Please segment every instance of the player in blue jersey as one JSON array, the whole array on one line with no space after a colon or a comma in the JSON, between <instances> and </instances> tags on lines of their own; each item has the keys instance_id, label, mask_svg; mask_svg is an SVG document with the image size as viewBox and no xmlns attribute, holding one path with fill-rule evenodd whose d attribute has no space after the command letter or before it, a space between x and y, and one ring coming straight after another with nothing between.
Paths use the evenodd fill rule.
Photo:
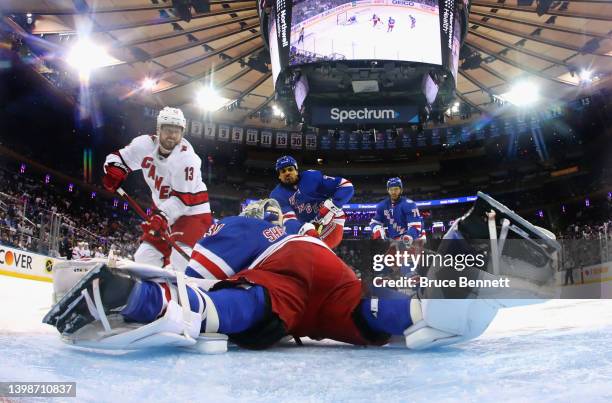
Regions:
<instances>
[{"instance_id":1,"label":"player in blue jersey","mask_svg":"<svg viewBox=\"0 0 612 403\"><path fill-rule=\"evenodd\" d=\"M384 239L401 240L408 244L417 239L424 239L423 226L423 221L421 217L416 202L401 196L403 188L402 182L399 177L391 178L387 182L387 190L389 197L378 203L376 209L376 213L370 224L372 231L372 239Z\"/></svg>"},{"instance_id":2,"label":"player in blue jersey","mask_svg":"<svg viewBox=\"0 0 612 403\"><path fill-rule=\"evenodd\" d=\"M262 201L252 208L255 216L221 220L218 227L210 232L200 244L217 253L229 252L221 256L235 273L227 279L210 283L152 266L127 262L110 268L110 262L94 262L85 276L70 289L42 320L56 327L65 342L79 346L122 350L164 346L194 346L197 340L199 351L210 353L227 351L227 338L240 346L257 349L266 348L288 335L318 339L328 338L358 345L383 345L397 335L405 347L419 349L451 344L471 339L483 333L501 307L524 304L525 300L511 299L515 295L531 298L548 289L546 283L554 280L554 261L560 247L549 232L534 226L489 196L480 193L472 209L453 224L438 252L459 257L478 249L486 260L482 269L454 270L450 267L432 265L428 270L427 278L447 281L464 277L469 280L500 279L501 275L519 279L503 295L490 292L479 298L480 288L469 286L460 288L426 289L416 297L387 289L374 293L321 241L310 236L286 235L277 223L265 221L269 200ZM520 254L511 248L497 249L499 243L504 244L506 237L520 243Z\"/></svg>"},{"instance_id":3,"label":"player in blue jersey","mask_svg":"<svg viewBox=\"0 0 612 403\"><path fill-rule=\"evenodd\" d=\"M373 26L371 27L375 28L379 22L380 23L382 24L381 19L381 18L375 14L372 15L371 21L373 22Z\"/></svg>"},{"instance_id":4,"label":"player in blue jersey","mask_svg":"<svg viewBox=\"0 0 612 403\"><path fill-rule=\"evenodd\" d=\"M388 22L388 28L387 32L392 32L395 25L395 19L391 17L389 17Z\"/></svg>"},{"instance_id":5,"label":"player in blue jersey","mask_svg":"<svg viewBox=\"0 0 612 403\"><path fill-rule=\"evenodd\" d=\"M285 228L289 234L301 233L315 234L312 228L316 227L321 239L331 248L335 248L342 240L345 218L342 205L348 203L354 193L354 188L350 181L343 178L327 176L316 170L307 170L303 172L298 172L298 163L292 156L283 156L278 159L275 166L280 183L271 191L270 198L277 200L282 209Z\"/></svg>"},{"instance_id":6,"label":"player in blue jersey","mask_svg":"<svg viewBox=\"0 0 612 403\"><path fill-rule=\"evenodd\" d=\"M191 277L211 279L225 279L246 268L269 247L285 240L288 236L282 225L282 213L277 202L272 199L266 199L249 204L240 216L234 216L223 218L213 225L201 240L195 245L188 265L185 274ZM265 219L252 218L261 216Z\"/></svg>"}]
</instances>

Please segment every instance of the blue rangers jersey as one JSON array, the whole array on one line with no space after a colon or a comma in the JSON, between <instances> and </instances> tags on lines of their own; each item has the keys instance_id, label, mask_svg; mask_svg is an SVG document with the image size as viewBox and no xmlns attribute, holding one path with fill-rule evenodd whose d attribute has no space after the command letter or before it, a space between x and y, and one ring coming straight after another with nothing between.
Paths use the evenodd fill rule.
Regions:
<instances>
[{"instance_id":1,"label":"blue rangers jersey","mask_svg":"<svg viewBox=\"0 0 612 403\"><path fill-rule=\"evenodd\" d=\"M392 203L390 198L387 198L377 204L375 217L370 221L370 227L380 225L386 228L386 232L387 238L395 239L403 235L408 235L415 239L420 238L422 234L423 222L417 206L415 202L402 196L396 203Z\"/></svg>"},{"instance_id":2,"label":"blue rangers jersey","mask_svg":"<svg viewBox=\"0 0 612 403\"><path fill-rule=\"evenodd\" d=\"M286 229L288 233L293 234L297 233L303 223L310 222L317 217L321 204L327 199L331 199L335 206L340 208L350 200L354 193L354 188L350 181L339 177L332 177L324 175L319 171L313 170L307 170L300 173L298 183L292 186L288 186L283 184L278 184L269 196L278 201L282 209Z\"/></svg>"},{"instance_id":3,"label":"blue rangers jersey","mask_svg":"<svg viewBox=\"0 0 612 403\"><path fill-rule=\"evenodd\" d=\"M184 274L190 277L210 279L225 279L243 270L252 268L260 261L291 241L303 241L316 243L326 247L320 240L308 236L288 235L283 228L257 218L238 216L231 216L223 219L212 225L205 236L195 245L188 265Z\"/></svg>"}]
</instances>

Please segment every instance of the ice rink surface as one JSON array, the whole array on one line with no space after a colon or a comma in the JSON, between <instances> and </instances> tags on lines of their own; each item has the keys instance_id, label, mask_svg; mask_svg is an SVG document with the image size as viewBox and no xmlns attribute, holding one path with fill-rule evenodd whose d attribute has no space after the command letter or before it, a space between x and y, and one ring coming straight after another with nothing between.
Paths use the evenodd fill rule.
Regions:
<instances>
[{"instance_id":1,"label":"ice rink surface","mask_svg":"<svg viewBox=\"0 0 612 403\"><path fill-rule=\"evenodd\" d=\"M51 302L51 284L0 276L0 381L77 381L77 399L52 399L70 402L192 401L213 402L245 401L252 402L392 402L444 402L448 401L477 402L571 402L612 402L612 300L576 300L550 301L543 304L502 310L482 337L467 343L425 352L414 352L403 349L354 347L338 343L305 340L305 346L282 345L267 351L248 351L231 348L227 354L211 356L175 349L110 354L72 348L61 342L55 329L40 323Z\"/></svg>"},{"instance_id":2,"label":"ice rink surface","mask_svg":"<svg viewBox=\"0 0 612 403\"><path fill-rule=\"evenodd\" d=\"M305 29L303 43L297 43L299 38L299 29L292 30L291 37L291 46L295 46L300 51L306 51L326 56L337 54L343 55L347 59L377 59L410 61L437 64L441 64L441 51L439 21L439 16L403 7L385 7L383 12L378 14L382 21L374 28L371 19L374 12L369 8L346 12L349 17L354 15L358 18L356 23L344 25L337 25L337 15L331 15ZM389 16L393 16L396 21L395 27L391 32L387 32L387 23ZM411 28L409 15L413 15L416 19L415 28Z\"/></svg>"}]
</instances>

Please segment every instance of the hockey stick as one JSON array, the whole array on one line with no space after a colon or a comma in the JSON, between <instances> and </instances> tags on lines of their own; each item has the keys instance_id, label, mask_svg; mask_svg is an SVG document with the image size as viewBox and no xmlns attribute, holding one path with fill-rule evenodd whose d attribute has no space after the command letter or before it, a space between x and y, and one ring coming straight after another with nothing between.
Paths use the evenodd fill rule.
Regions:
<instances>
[{"instance_id":1,"label":"hockey stick","mask_svg":"<svg viewBox=\"0 0 612 403\"><path fill-rule=\"evenodd\" d=\"M136 212L143 220L148 221L147 215L137 202L132 198L120 187L115 191L129 203ZM168 236L166 233L162 234L162 238L167 242L185 259L189 262L190 261L190 257L181 247L177 245L175 241Z\"/></svg>"}]
</instances>

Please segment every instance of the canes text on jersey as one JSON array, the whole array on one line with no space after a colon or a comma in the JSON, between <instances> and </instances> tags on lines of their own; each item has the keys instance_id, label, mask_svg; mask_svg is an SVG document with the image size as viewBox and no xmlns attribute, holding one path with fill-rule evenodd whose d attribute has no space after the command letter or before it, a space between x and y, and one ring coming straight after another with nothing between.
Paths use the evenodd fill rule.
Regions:
<instances>
[{"instance_id":1,"label":"canes text on jersey","mask_svg":"<svg viewBox=\"0 0 612 403\"><path fill-rule=\"evenodd\" d=\"M155 189L159 192L159 199L165 199L169 198L170 194L170 186L165 185L163 186L161 185L164 178L156 175L156 167L153 163L153 157L146 157L142 160L141 167L144 171L148 169L147 177L152 179L155 185Z\"/></svg>"}]
</instances>

